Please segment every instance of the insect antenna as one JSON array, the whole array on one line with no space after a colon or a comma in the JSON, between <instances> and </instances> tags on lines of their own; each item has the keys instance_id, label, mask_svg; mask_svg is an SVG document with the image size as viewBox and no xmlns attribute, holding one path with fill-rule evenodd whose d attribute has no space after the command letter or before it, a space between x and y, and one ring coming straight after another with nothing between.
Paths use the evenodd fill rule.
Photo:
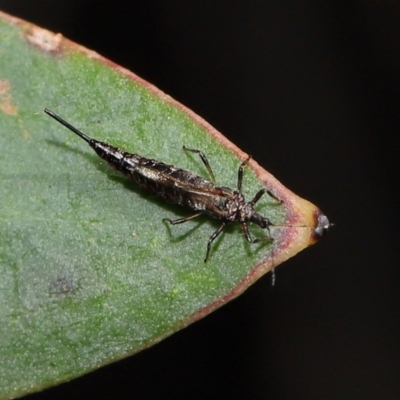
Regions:
<instances>
[{"instance_id":1,"label":"insect antenna","mask_svg":"<svg viewBox=\"0 0 400 400\"><path fill-rule=\"evenodd\" d=\"M76 134L88 143L92 144L94 140L73 126L56 114L50 110L46 108L45 107L44 112L47 114L70 130Z\"/></svg>"}]
</instances>

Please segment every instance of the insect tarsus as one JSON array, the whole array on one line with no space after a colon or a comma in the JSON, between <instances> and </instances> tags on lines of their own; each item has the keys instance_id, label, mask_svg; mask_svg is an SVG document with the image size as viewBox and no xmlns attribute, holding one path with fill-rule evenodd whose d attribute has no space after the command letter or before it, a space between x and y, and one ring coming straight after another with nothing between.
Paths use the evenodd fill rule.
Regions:
<instances>
[{"instance_id":1,"label":"insect tarsus","mask_svg":"<svg viewBox=\"0 0 400 400\"><path fill-rule=\"evenodd\" d=\"M210 237L207 244L207 250L204 262L208 260L212 243L221 233L228 222L240 222L244 234L248 242L255 243L274 240L269 235L262 238L251 238L247 223L253 223L269 231L269 227L273 225L269 219L262 216L254 210L254 206L260 199L266 193L279 203L283 202L266 188L259 190L251 201L246 202L242 191L243 172L244 167L250 160L250 156L240 164L238 171L237 188L233 189L216 185L214 174L207 158L202 151L183 146L184 150L198 154L210 175L211 182L189 171L172 166L156 160L146 158L137 154L133 154L92 138L88 136L51 111L45 108L47 114L76 134L88 143L101 158L108 162L110 166L116 169L146 189L160 196L171 203L180 205L195 211L194 215L173 220L166 218L162 220L173 225L180 224L195 218L202 214L206 214L215 219L222 221L221 225Z\"/></svg>"}]
</instances>

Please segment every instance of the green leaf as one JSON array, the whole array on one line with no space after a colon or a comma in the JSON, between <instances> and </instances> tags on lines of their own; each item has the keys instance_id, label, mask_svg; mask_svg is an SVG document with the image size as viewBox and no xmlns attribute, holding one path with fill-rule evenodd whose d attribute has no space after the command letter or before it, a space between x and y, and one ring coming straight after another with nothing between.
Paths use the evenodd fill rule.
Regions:
<instances>
[{"instance_id":1,"label":"green leaf","mask_svg":"<svg viewBox=\"0 0 400 400\"><path fill-rule=\"evenodd\" d=\"M129 151L175 165L207 177L207 171L197 155L182 152L183 145L203 150L209 159L219 184L235 188L238 166L247 156L199 117L148 83L100 56L50 32L0 13L0 166L1 170L0 217L0 398L19 396L78 376L147 347L205 315L241 293L260 276L315 241L315 228L323 229L328 223L314 206L290 192L252 160L245 170L243 190L248 199L265 185L282 200L281 205L266 194L258 204L257 211L266 216L277 226L271 228L273 243L249 244L241 233L240 224L230 225L213 245L209 261L204 263L207 240L219 223L205 216L174 227L163 224L162 218L177 218L190 215L190 211L168 204L124 178L100 160L86 143L42 112L46 106L89 135ZM262 237L267 233L254 225L251 230L253 236Z\"/></svg>"}]
</instances>

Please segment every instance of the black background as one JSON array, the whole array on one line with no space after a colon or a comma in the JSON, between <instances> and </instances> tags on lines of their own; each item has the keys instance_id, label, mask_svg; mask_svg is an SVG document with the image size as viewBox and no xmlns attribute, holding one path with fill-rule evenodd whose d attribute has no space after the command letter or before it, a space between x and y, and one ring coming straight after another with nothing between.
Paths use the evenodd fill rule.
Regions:
<instances>
[{"instance_id":1,"label":"black background","mask_svg":"<svg viewBox=\"0 0 400 400\"><path fill-rule=\"evenodd\" d=\"M0 9L62 34L130 69L198 113L249 154L294 192L320 206L336 225L320 243L304 251L278 268L276 286L272 288L270 275L264 277L239 298L211 315L145 351L70 382L30 396L31 400L58 399L85 399L90 396L99 399L223 399L240 398L265 399L400 399L400 336L399 265L396 248L399 239L398 192L400 111L400 3L389 1L194 1L60 1L0 1Z\"/></svg>"}]
</instances>

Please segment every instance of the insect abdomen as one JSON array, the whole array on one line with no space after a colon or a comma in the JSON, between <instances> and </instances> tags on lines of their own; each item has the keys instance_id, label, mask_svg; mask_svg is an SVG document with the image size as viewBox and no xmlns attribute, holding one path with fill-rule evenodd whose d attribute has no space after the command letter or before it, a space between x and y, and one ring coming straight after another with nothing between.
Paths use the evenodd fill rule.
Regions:
<instances>
[{"instance_id":1,"label":"insect abdomen","mask_svg":"<svg viewBox=\"0 0 400 400\"><path fill-rule=\"evenodd\" d=\"M191 188L201 188L215 190L215 185L201 177L190 172L158 161L140 156L136 154L128 153L118 148L112 146L106 143L93 140L90 144L99 156L106 161L110 166L119 171L145 189L154 193L169 202L200 211L207 211L212 205L208 196L192 196Z\"/></svg>"}]
</instances>

